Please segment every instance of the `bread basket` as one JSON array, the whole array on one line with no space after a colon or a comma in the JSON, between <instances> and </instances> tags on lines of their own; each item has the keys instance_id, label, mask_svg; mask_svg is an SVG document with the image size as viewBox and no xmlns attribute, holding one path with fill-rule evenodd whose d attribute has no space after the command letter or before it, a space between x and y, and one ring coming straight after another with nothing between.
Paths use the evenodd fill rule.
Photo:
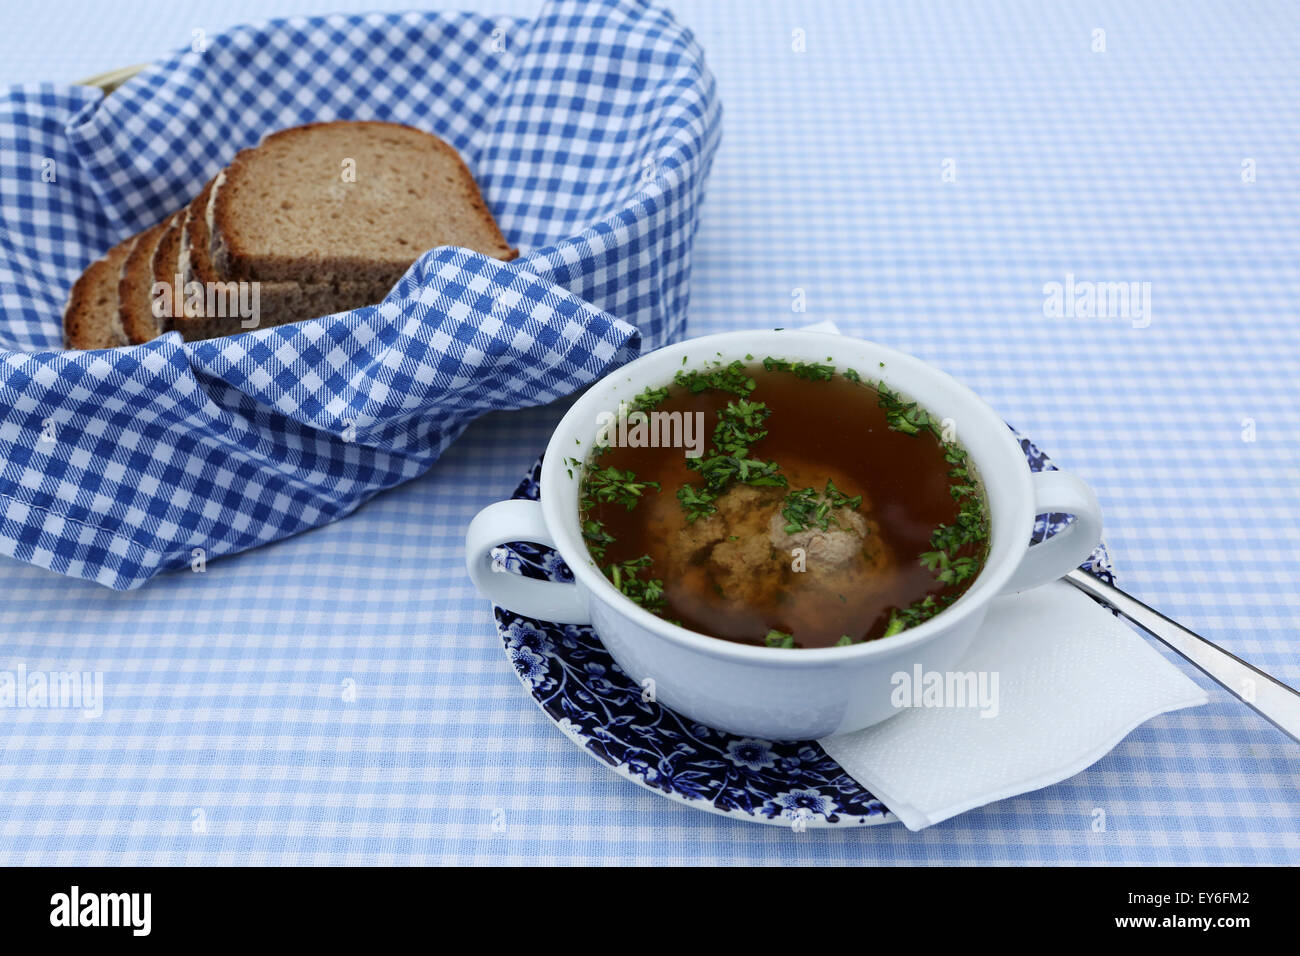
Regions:
<instances>
[{"instance_id":1,"label":"bread basket","mask_svg":"<svg viewBox=\"0 0 1300 956\"><path fill-rule=\"evenodd\" d=\"M0 133L17 146L3 157L0 256L0 553L120 590L136 587L162 571L188 568L346 516L375 493L425 472L474 417L486 411L544 403L574 391L642 351L676 340L685 329L692 244L705 182L720 135L721 106L699 45L670 15L644 2L548 2L533 21L435 12L294 18L235 28L149 65L113 71L79 85L14 87L0 105ZM454 145L470 166L499 224L522 255L508 264L453 246L424 252L381 305L189 344L173 332L140 346L85 352L59 350L59 317L67 289L83 267L116 241L177 208L238 151L277 129L328 119L382 119L430 130Z\"/></svg>"}]
</instances>

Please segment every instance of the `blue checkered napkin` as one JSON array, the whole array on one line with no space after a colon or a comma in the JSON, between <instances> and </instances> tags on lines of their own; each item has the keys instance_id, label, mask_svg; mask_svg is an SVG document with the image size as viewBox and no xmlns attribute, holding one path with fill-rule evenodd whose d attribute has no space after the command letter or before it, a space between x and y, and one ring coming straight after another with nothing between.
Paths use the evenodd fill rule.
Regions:
<instances>
[{"instance_id":1,"label":"blue checkered napkin","mask_svg":"<svg viewBox=\"0 0 1300 956\"><path fill-rule=\"evenodd\" d=\"M279 21L207 38L152 67L106 100L89 88L15 87L0 104L0 553L115 588L133 588L158 572L256 546L346 515L375 493L418 475L482 412L544 403L575 390L636 353L678 338L684 329L692 237L721 122L714 83L689 32L644 3L549 3L536 21L494 20L463 14L409 13ZM183 206L235 152L277 129L337 117L404 122L442 135L465 156L506 236L523 254L509 265L453 247L426 252L379 307L188 345L173 333L141 347L94 352L57 352L65 292L81 269L114 242Z\"/></svg>"}]
</instances>

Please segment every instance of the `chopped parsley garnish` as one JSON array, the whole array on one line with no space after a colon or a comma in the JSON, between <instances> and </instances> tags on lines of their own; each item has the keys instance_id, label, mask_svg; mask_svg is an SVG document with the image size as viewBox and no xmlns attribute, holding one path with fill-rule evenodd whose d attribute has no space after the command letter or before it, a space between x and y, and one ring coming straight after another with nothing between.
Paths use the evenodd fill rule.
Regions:
<instances>
[{"instance_id":1,"label":"chopped parsley garnish","mask_svg":"<svg viewBox=\"0 0 1300 956\"><path fill-rule=\"evenodd\" d=\"M927 569L937 572L936 580L943 584L952 585L960 583L972 577L979 571L980 563L977 558L968 556L953 558L945 550L936 550L923 553L920 557L921 562Z\"/></svg>"},{"instance_id":2,"label":"chopped parsley garnish","mask_svg":"<svg viewBox=\"0 0 1300 956\"><path fill-rule=\"evenodd\" d=\"M882 637L892 636L906 629L917 626L935 615L952 603L954 595L951 593L939 596L928 595L909 606L893 612L887 627Z\"/></svg>"},{"instance_id":3,"label":"chopped parsley garnish","mask_svg":"<svg viewBox=\"0 0 1300 956\"><path fill-rule=\"evenodd\" d=\"M774 462L725 454L715 454L688 461L687 467L699 472L704 477L706 490L716 496L734 482L760 487L785 487L786 479L779 471L779 466Z\"/></svg>"},{"instance_id":4,"label":"chopped parsley garnish","mask_svg":"<svg viewBox=\"0 0 1300 956\"><path fill-rule=\"evenodd\" d=\"M669 391L667 386L658 388L647 387L633 399L632 408L636 410L649 410L654 408L668 397Z\"/></svg>"},{"instance_id":5,"label":"chopped parsley garnish","mask_svg":"<svg viewBox=\"0 0 1300 956\"><path fill-rule=\"evenodd\" d=\"M592 518L585 518L582 523L582 530L584 539L590 553L598 560L604 559L606 547L615 540L608 532L600 520Z\"/></svg>"},{"instance_id":6,"label":"chopped parsley garnish","mask_svg":"<svg viewBox=\"0 0 1300 956\"><path fill-rule=\"evenodd\" d=\"M739 359L728 364L716 363L713 367L701 370L679 370L674 377L674 383L686 388L695 395L710 389L717 389L733 393L743 397L748 395L754 388L756 383L748 374L744 364Z\"/></svg>"},{"instance_id":7,"label":"chopped parsley garnish","mask_svg":"<svg viewBox=\"0 0 1300 956\"><path fill-rule=\"evenodd\" d=\"M688 522L693 522L716 512L717 508L713 503L714 495L707 491L688 484L684 484L678 488L676 496L681 503Z\"/></svg>"},{"instance_id":8,"label":"chopped parsley garnish","mask_svg":"<svg viewBox=\"0 0 1300 956\"><path fill-rule=\"evenodd\" d=\"M945 461L951 466L947 475L953 482L951 488L952 496L959 505L959 512L951 524L940 525L932 534L930 540L931 550L920 555L920 562L934 574L938 584L950 587L964 583L975 577L981 569L989 535L987 514L968 466L968 453L958 445L950 444L945 449ZM960 595L953 590L939 595L929 595L894 613L883 636L887 637L924 622L950 605Z\"/></svg>"},{"instance_id":9,"label":"chopped parsley garnish","mask_svg":"<svg viewBox=\"0 0 1300 956\"><path fill-rule=\"evenodd\" d=\"M659 483L654 481L639 482L632 470L621 470L612 466L590 469L583 485L584 496L597 502L615 502L620 503L630 510L635 507L645 489L652 488L658 491L660 487Z\"/></svg>"},{"instance_id":10,"label":"chopped parsley garnish","mask_svg":"<svg viewBox=\"0 0 1300 956\"><path fill-rule=\"evenodd\" d=\"M714 500L735 482L758 487L784 487L787 482L776 463L748 456L750 446L768 434L763 426L771 410L764 404L743 399L732 401L718 411L718 423L714 429L712 446L704 455L687 461L687 467L700 473L704 480L703 488L684 484L676 493L689 523L717 512Z\"/></svg>"},{"instance_id":11,"label":"chopped parsley garnish","mask_svg":"<svg viewBox=\"0 0 1300 956\"><path fill-rule=\"evenodd\" d=\"M791 648L795 647L793 635L774 629L770 629L764 637L764 644L769 647L784 648Z\"/></svg>"},{"instance_id":12,"label":"chopped parsley garnish","mask_svg":"<svg viewBox=\"0 0 1300 956\"><path fill-rule=\"evenodd\" d=\"M893 614L890 619L886 630L883 632L882 637L888 637L893 636L901 632L909 626L906 615L913 608L908 608Z\"/></svg>"},{"instance_id":13,"label":"chopped parsley garnish","mask_svg":"<svg viewBox=\"0 0 1300 956\"><path fill-rule=\"evenodd\" d=\"M766 357L763 361L763 366L768 371L776 371L789 372L800 378L812 381L829 381L835 374L835 366L800 361L792 363L788 360Z\"/></svg>"},{"instance_id":14,"label":"chopped parsley garnish","mask_svg":"<svg viewBox=\"0 0 1300 956\"><path fill-rule=\"evenodd\" d=\"M743 455L747 453L749 446L767 435L767 431L761 427L771 412L765 404L741 400L729 403L718 412L719 421L713 433L714 448L720 453L732 455Z\"/></svg>"},{"instance_id":15,"label":"chopped parsley garnish","mask_svg":"<svg viewBox=\"0 0 1300 956\"><path fill-rule=\"evenodd\" d=\"M640 577L640 572L651 568L653 561L648 554L641 557L610 565L606 568L606 574L616 589L635 603L651 611L663 610L665 602L663 583L660 579Z\"/></svg>"},{"instance_id":16,"label":"chopped parsley garnish","mask_svg":"<svg viewBox=\"0 0 1300 956\"><path fill-rule=\"evenodd\" d=\"M782 509L782 516L787 521L784 529L787 534L793 534L816 527L824 531L833 523L839 526L831 511L845 506L855 510L861 506L862 495L850 497L843 494L834 484L832 480L828 480L824 491L819 494L815 488L806 488L788 493Z\"/></svg>"},{"instance_id":17,"label":"chopped parsley garnish","mask_svg":"<svg viewBox=\"0 0 1300 956\"><path fill-rule=\"evenodd\" d=\"M885 410L888 424L891 429L910 435L914 435L928 429L938 437L940 433L938 426L931 418L928 413L915 402L907 402L882 383L876 383L880 406Z\"/></svg>"}]
</instances>

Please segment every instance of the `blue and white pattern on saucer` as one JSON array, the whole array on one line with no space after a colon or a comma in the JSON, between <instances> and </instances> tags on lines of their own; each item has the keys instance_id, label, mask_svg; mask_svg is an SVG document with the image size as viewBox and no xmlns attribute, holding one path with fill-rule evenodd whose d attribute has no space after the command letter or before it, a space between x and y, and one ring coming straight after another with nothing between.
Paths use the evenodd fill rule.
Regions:
<instances>
[{"instance_id":1,"label":"blue and white pattern on saucer","mask_svg":"<svg viewBox=\"0 0 1300 956\"><path fill-rule=\"evenodd\" d=\"M816 741L777 742L731 735L687 719L659 703L643 699L642 689L619 669L590 626L562 624L529 618L495 606L495 620L508 657L529 694L564 733L594 756L637 784L694 807L750 821L787 826L869 826L896 820L879 800L845 772ZM495 565L533 578L572 582L572 572L551 548L519 541L493 551ZM1108 583L1115 583L1110 558L1103 542L1082 567ZM1027 438L1016 434L1032 471L1056 470L1051 460ZM1057 533L1070 519L1060 514L1038 516L1032 538L1036 542ZM540 458L511 496L535 501L540 496Z\"/></svg>"}]
</instances>

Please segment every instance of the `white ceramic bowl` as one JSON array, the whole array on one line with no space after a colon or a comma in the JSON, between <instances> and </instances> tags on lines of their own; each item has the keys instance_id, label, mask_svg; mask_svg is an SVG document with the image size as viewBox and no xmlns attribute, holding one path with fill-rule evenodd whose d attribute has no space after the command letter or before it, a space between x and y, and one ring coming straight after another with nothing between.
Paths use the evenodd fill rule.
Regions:
<instances>
[{"instance_id":1,"label":"white ceramic bowl","mask_svg":"<svg viewBox=\"0 0 1300 956\"><path fill-rule=\"evenodd\" d=\"M1082 563L1101 540L1101 515L1094 493L1082 480L1061 471L1033 473L1006 423L972 391L937 369L913 357L877 344L824 332L783 330L727 333L694 339L655 351L609 374L583 394L560 422L549 443L541 472L541 502L514 500L489 505L470 522L466 543L468 570L479 590L496 604L532 618L565 623L590 623L621 668L670 708L710 726L736 734L774 739L807 739L862 729L897 713L891 699L894 675L922 670L944 673L956 666L979 628L994 596L1048 583ZM940 419L951 418L985 488L991 519L990 550L986 564L972 585L952 606L920 625L891 637L845 647L790 649L749 646L710 637L667 622L627 599L603 576L587 552L580 529L578 503L581 470L567 463L570 458L585 459L599 428L600 413L613 411L647 387L668 384L679 369L701 367L717 358L727 363L751 354L853 367L869 380L879 380ZM489 555L495 546L514 541L530 541L554 547L575 575L572 585L495 572ZM1036 514L1069 513L1077 519L1064 531L1040 544L1028 544Z\"/></svg>"}]
</instances>

